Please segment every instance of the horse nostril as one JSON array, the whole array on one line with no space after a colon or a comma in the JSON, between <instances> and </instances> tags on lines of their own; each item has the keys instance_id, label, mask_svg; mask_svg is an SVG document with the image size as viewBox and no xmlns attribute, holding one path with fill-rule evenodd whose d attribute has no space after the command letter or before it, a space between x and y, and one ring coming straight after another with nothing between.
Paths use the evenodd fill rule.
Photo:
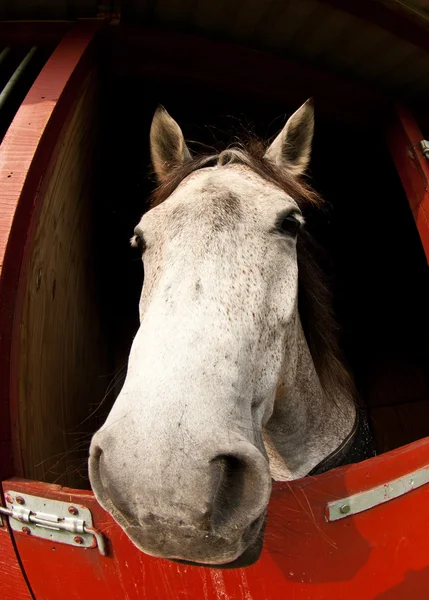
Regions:
<instances>
[{"instance_id":1,"label":"horse nostril","mask_svg":"<svg viewBox=\"0 0 429 600\"><path fill-rule=\"evenodd\" d=\"M101 447L95 444L91 445L89 460L89 475L91 486L93 490L96 494L102 489L101 470L101 465L103 453Z\"/></svg>"},{"instance_id":2,"label":"horse nostril","mask_svg":"<svg viewBox=\"0 0 429 600\"><path fill-rule=\"evenodd\" d=\"M214 480L214 489L211 520L212 529L215 531L233 526L231 522L234 518L242 505L242 499L245 489L246 465L245 461L233 455L220 455L212 460L212 465Z\"/></svg>"}]
</instances>

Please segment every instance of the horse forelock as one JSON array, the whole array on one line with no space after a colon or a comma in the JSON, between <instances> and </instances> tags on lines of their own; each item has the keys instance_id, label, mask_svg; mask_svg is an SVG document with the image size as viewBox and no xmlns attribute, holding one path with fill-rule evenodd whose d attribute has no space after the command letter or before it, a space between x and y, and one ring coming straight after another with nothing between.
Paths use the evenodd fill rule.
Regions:
<instances>
[{"instance_id":1,"label":"horse forelock","mask_svg":"<svg viewBox=\"0 0 429 600\"><path fill-rule=\"evenodd\" d=\"M332 292L327 282L327 278L320 265L320 260L323 250L308 232L304 226L299 233L297 246L299 291L298 300L298 308L306 339L321 383L328 397L335 401L339 398L355 400L356 396L353 382L345 365L339 342L339 328L334 315ZM153 192L150 205L152 209L166 200L187 177L205 168L226 166L235 164L245 166L264 180L282 190L296 202L305 216L310 211L323 209L324 199L302 178L297 177L287 170L281 170L264 158L266 146L258 140L253 140L244 147L231 147L216 154L198 156L171 170L170 174ZM234 210L233 195L220 195L224 208Z\"/></svg>"}]
</instances>

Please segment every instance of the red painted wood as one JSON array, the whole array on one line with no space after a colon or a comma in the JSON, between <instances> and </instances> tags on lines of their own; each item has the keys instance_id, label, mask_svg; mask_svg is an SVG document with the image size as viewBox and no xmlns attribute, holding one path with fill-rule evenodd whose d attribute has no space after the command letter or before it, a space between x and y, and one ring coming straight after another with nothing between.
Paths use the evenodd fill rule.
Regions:
<instances>
[{"instance_id":1,"label":"red painted wood","mask_svg":"<svg viewBox=\"0 0 429 600\"><path fill-rule=\"evenodd\" d=\"M270 506L264 552L257 564L247 569L226 571L185 566L149 557L137 550L110 517L98 505L90 491L72 490L42 483L13 480L3 482L3 488L85 504L93 513L95 524L109 540L109 557L101 557L96 549L82 549L52 543L19 533L13 534L22 565L36 600L99 598L106 600L147 598L225 600L231 599L255 600L285 598L296 600L328 600L356 599L397 600L425 598L429 587L429 554L427 541L429 486L424 486L384 505L334 523L325 522L326 505L328 501L368 489L429 465L429 438L366 462L345 467L314 478L275 485ZM2 468L10 471L10 429L4 419L9 410L9 366L10 328L13 317L16 285L21 267L22 249L36 202L38 186L49 163L61 128L73 102L73 93L87 66L85 62L86 51L98 27L90 23L71 30L42 72L23 104L0 149L0 259L4 261L0 289L0 351L2 358L0 377L0 404L5 462ZM428 240L425 206L427 192L427 169L416 148L418 130L405 114L399 119L400 125L392 152L407 191L424 243ZM9 544L7 551L17 582L19 571ZM148 65L156 66L156 59L149 57ZM1 585L10 572L0 576Z\"/></svg>"},{"instance_id":2,"label":"red painted wood","mask_svg":"<svg viewBox=\"0 0 429 600\"><path fill-rule=\"evenodd\" d=\"M15 470L12 459L12 441L10 417L10 408L14 409L13 400L11 406L9 377L10 369L11 336L17 286L28 228L36 204L39 185L47 168L58 139L58 134L71 105L76 99L73 91L77 80L81 80L88 68L88 49L102 23L98 21L84 21L75 25L60 43L42 70L18 111L0 147L0 354L1 358L0 381L0 443L2 459L0 463L0 479L19 472L19 452L15 449Z\"/></svg>"},{"instance_id":3,"label":"red painted wood","mask_svg":"<svg viewBox=\"0 0 429 600\"><path fill-rule=\"evenodd\" d=\"M5 520L3 520L3 527L0 523L0 596L2 600L32 600L33 596L30 592L19 562L17 558L14 546Z\"/></svg>"},{"instance_id":4,"label":"red painted wood","mask_svg":"<svg viewBox=\"0 0 429 600\"><path fill-rule=\"evenodd\" d=\"M404 106L397 106L395 115L388 132L388 146L401 180L411 208L428 262L429 262L429 163L424 156L419 144L424 137L413 115Z\"/></svg>"},{"instance_id":5,"label":"red painted wood","mask_svg":"<svg viewBox=\"0 0 429 600\"><path fill-rule=\"evenodd\" d=\"M142 598L158 599L255 600L287 598L293 600L405 600L424 600L429 589L429 557L427 535L429 528L429 484L356 516L330 523L325 518L327 502L383 484L418 469L429 465L429 438L418 442L359 464L343 467L320 476L287 483L275 483L270 507L263 554L257 564L249 568L226 571L187 566L149 557L135 548L109 516L98 505L90 492L72 490L42 483L14 480L3 482L3 488L84 504L91 509L96 526L103 531L109 542L109 557L102 557L96 549L81 549L35 539L23 533L15 533L15 540L24 567L36 599L51 600L80 600L84 598L102 598L106 600L136 600Z\"/></svg>"}]
</instances>

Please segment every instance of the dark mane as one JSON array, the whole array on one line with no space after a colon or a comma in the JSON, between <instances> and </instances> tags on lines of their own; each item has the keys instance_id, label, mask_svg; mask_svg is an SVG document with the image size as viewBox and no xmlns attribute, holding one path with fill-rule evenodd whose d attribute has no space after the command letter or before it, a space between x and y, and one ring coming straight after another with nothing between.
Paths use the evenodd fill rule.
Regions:
<instances>
[{"instance_id":1,"label":"dark mane","mask_svg":"<svg viewBox=\"0 0 429 600\"><path fill-rule=\"evenodd\" d=\"M297 250L299 286L298 308L303 328L318 375L327 396L335 401L335 389L344 397L355 400L354 386L350 374L344 365L338 341L339 333L332 306L332 294L326 282L326 278L316 258L322 252L304 226L299 233ZM265 145L256 139L244 147L233 147L216 154L200 156L174 169L164 182L155 189L151 201L151 208L165 201L187 176L204 167L231 164L244 164L265 180L282 189L296 201L305 216L311 209L319 209L323 207L323 199L308 185L302 180L285 171L276 168L264 159Z\"/></svg>"}]
</instances>

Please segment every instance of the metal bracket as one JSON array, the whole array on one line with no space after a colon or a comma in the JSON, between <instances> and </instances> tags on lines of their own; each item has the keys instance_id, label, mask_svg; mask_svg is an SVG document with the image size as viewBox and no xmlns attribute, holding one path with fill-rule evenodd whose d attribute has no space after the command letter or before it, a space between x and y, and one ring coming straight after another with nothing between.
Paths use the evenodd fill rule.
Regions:
<instances>
[{"instance_id":1,"label":"metal bracket","mask_svg":"<svg viewBox=\"0 0 429 600\"><path fill-rule=\"evenodd\" d=\"M399 497L425 484L429 483L429 466L419 470L385 484L355 495L328 503L327 508L327 517L328 521L334 521L354 515Z\"/></svg>"},{"instance_id":2,"label":"metal bracket","mask_svg":"<svg viewBox=\"0 0 429 600\"><path fill-rule=\"evenodd\" d=\"M9 490L5 492L6 508L0 506L0 513L8 516L12 530L36 537L83 548L89 548L97 546L101 555L106 556L105 542L102 534L93 527L92 516L90 510L84 506L20 493Z\"/></svg>"},{"instance_id":3,"label":"metal bracket","mask_svg":"<svg viewBox=\"0 0 429 600\"><path fill-rule=\"evenodd\" d=\"M422 152L425 157L425 158L429 160L429 141L425 140L423 140L420 142L420 146L422 150Z\"/></svg>"}]
</instances>

